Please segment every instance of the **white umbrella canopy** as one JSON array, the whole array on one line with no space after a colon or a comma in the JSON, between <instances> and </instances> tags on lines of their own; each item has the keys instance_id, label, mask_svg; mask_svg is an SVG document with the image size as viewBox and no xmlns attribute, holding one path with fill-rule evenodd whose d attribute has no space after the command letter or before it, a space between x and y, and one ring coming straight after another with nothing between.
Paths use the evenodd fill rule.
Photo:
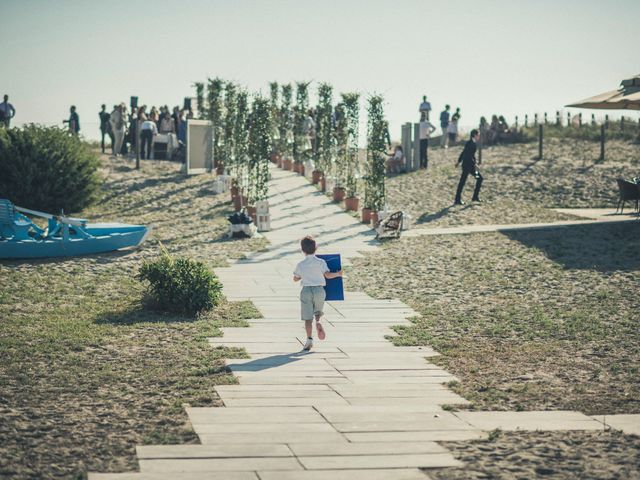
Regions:
<instances>
[{"instance_id":1,"label":"white umbrella canopy","mask_svg":"<svg viewBox=\"0 0 640 480\"><path fill-rule=\"evenodd\" d=\"M616 90L609 91L583 100L572 104L566 105L568 107L593 109L630 110L640 110L640 74L628 79L622 81L620 87Z\"/></svg>"}]
</instances>

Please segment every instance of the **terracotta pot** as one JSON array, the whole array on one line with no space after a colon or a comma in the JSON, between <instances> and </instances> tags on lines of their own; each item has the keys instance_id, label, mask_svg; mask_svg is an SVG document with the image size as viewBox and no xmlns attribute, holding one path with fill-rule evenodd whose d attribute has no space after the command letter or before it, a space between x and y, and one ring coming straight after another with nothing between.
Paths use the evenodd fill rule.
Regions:
<instances>
[{"instance_id":1,"label":"terracotta pot","mask_svg":"<svg viewBox=\"0 0 640 480\"><path fill-rule=\"evenodd\" d=\"M336 202L340 202L344 199L346 194L346 190L342 187L334 187L333 192L333 200Z\"/></svg>"},{"instance_id":2,"label":"terracotta pot","mask_svg":"<svg viewBox=\"0 0 640 480\"><path fill-rule=\"evenodd\" d=\"M371 226L374 227L377 225L379 219L378 212L372 212L371 215Z\"/></svg>"},{"instance_id":3,"label":"terracotta pot","mask_svg":"<svg viewBox=\"0 0 640 480\"><path fill-rule=\"evenodd\" d=\"M240 211L242 207L242 196L238 194L234 197L233 198L234 207L235 211Z\"/></svg>"},{"instance_id":4,"label":"terracotta pot","mask_svg":"<svg viewBox=\"0 0 640 480\"><path fill-rule=\"evenodd\" d=\"M283 163L284 161L280 156L277 160L277 165L279 168L283 168Z\"/></svg>"},{"instance_id":5,"label":"terracotta pot","mask_svg":"<svg viewBox=\"0 0 640 480\"><path fill-rule=\"evenodd\" d=\"M314 184L314 185L319 183L322 176L323 176L321 171L317 170L314 170L312 173L312 184Z\"/></svg>"},{"instance_id":6,"label":"terracotta pot","mask_svg":"<svg viewBox=\"0 0 640 480\"><path fill-rule=\"evenodd\" d=\"M368 208L363 208L361 212L361 219L362 223L366 224L370 224L371 220L372 212L372 210Z\"/></svg>"},{"instance_id":7,"label":"terracotta pot","mask_svg":"<svg viewBox=\"0 0 640 480\"><path fill-rule=\"evenodd\" d=\"M237 186L232 186L230 190L231 200L233 201L236 196L238 196L239 192L239 190Z\"/></svg>"},{"instance_id":8,"label":"terracotta pot","mask_svg":"<svg viewBox=\"0 0 640 480\"><path fill-rule=\"evenodd\" d=\"M256 207L254 206L246 206L246 210L248 215L253 219L254 224L257 224L257 214Z\"/></svg>"},{"instance_id":9,"label":"terracotta pot","mask_svg":"<svg viewBox=\"0 0 640 480\"><path fill-rule=\"evenodd\" d=\"M303 176L304 176L305 172L305 168L304 164L300 163L299 165L299 169L298 173Z\"/></svg>"},{"instance_id":10,"label":"terracotta pot","mask_svg":"<svg viewBox=\"0 0 640 480\"><path fill-rule=\"evenodd\" d=\"M301 165L301 164L297 162L293 162L292 167L292 171L296 172L294 173L299 173L299 168Z\"/></svg>"},{"instance_id":11,"label":"terracotta pot","mask_svg":"<svg viewBox=\"0 0 640 480\"><path fill-rule=\"evenodd\" d=\"M270 159L272 163L278 164L280 157L280 156L277 152L273 152L271 155Z\"/></svg>"},{"instance_id":12,"label":"terracotta pot","mask_svg":"<svg viewBox=\"0 0 640 480\"><path fill-rule=\"evenodd\" d=\"M293 162L289 159L285 159L284 162L284 170L292 170L293 164Z\"/></svg>"},{"instance_id":13,"label":"terracotta pot","mask_svg":"<svg viewBox=\"0 0 640 480\"><path fill-rule=\"evenodd\" d=\"M326 192L326 178L323 174L320 180L321 188L321 190L322 192Z\"/></svg>"},{"instance_id":14,"label":"terracotta pot","mask_svg":"<svg viewBox=\"0 0 640 480\"><path fill-rule=\"evenodd\" d=\"M345 209L348 211L356 211L358 210L359 202L359 198L357 197L349 197L351 198L346 198L344 199L345 205Z\"/></svg>"},{"instance_id":15,"label":"terracotta pot","mask_svg":"<svg viewBox=\"0 0 640 480\"><path fill-rule=\"evenodd\" d=\"M224 173L224 165L218 165L216 168L216 173L219 175L223 175Z\"/></svg>"}]
</instances>

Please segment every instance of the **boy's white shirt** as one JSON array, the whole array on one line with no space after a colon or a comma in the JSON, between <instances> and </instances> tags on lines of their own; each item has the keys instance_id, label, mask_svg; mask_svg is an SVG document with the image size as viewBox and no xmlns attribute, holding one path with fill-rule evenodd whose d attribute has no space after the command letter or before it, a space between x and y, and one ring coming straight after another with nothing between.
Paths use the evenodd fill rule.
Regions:
<instances>
[{"instance_id":1,"label":"boy's white shirt","mask_svg":"<svg viewBox=\"0 0 640 480\"><path fill-rule=\"evenodd\" d=\"M294 271L295 277L300 277L302 286L326 286L326 280L324 276L325 273L330 271L325 260L321 259L314 255L307 255L304 260L298 263Z\"/></svg>"}]
</instances>

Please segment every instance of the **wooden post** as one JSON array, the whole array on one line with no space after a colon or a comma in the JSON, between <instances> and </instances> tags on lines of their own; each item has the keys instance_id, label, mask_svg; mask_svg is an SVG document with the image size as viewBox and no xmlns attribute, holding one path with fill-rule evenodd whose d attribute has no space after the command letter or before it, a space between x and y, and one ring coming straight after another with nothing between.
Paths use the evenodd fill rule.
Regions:
<instances>
[{"instance_id":1,"label":"wooden post","mask_svg":"<svg viewBox=\"0 0 640 480\"><path fill-rule=\"evenodd\" d=\"M480 141L478 144L478 163L481 163L482 161L482 154L483 146L482 139L480 139Z\"/></svg>"},{"instance_id":2,"label":"wooden post","mask_svg":"<svg viewBox=\"0 0 640 480\"><path fill-rule=\"evenodd\" d=\"M608 129L609 123L609 116L607 113L605 116L605 127L607 127Z\"/></svg>"},{"instance_id":3,"label":"wooden post","mask_svg":"<svg viewBox=\"0 0 640 480\"><path fill-rule=\"evenodd\" d=\"M571 126L571 116L569 112L567 112L567 125L568 127Z\"/></svg>"},{"instance_id":4,"label":"wooden post","mask_svg":"<svg viewBox=\"0 0 640 480\"><path fill-rule=\"evenodd\" d=\"M525 114L525 127L528 127L528 114Z\"/></svg>"},{"instance_id":5,"label":"wooden post","mask_svg":"<svg viewBox=\"0 0 640 480\"><path fill-rule=\"evenodd\" d=\"M556 125L560 126L561 124L561 116L559 111L556 111Z\"/></svg>"},{"instance_id":6,"label":"wooden post","mask_svg":"<svg viewBox=\"0 0 640 480\"><path fill-rule=\"evenodd\" d=\"M544 124L547 125L548 121L547 116L547 112L545 112L544 115Z\"/></svg>"},{"instance_id":7,"label":"wooden post","mask_svg":"<svg viewBox=\"0 0 640 480\"><path fill-rule=\"evenodd\" d=\"M582 113L579 113L579 126L582 127Z\"/></svg>"},{"instance_id":8,"label":"wooden post","mask_svg":"<svg viewBox=\"0 0 640 480\"><path fill-rule=\"evenodd\" d=\"M518 117L516 114L515 119L515 128L518 129Z\"/></svg>"},{"instance_id":9,"label":"wooden post","mask_svg":"<svg viewBox=\"0 0 640 480\"><path fill-rule=\"evenodd\" d=\"M625 123L624 120L624 116L621 116L621 119L620 124L621 130L624 130Z\"/></svg>"},{"instance_id":10,"label":"wooden post","mask_svg":"<svg viewBox=\"0 0 640 480\"><path fill-rule=\"evenodd\" d=\"M538 158L541 159L543 158L543 126L541 123L539 126L539 154Z\"/></svg>"},{"instance_id":11,"label":"wooden post","mask_svg":"<svg viewBox=\"0 0 640 480\"><path fill-rule=\"evenodd\" d=\"M596 124L595 115L596 114L591 114L591 124L594 125Z\"/></svg>"},{"instance_id":12,"label":"wooden post","mask_svg":"<svg viewBox=\"0 0 640 480\"><path fill-rule=\"evenodd\" d=\"M604 161L605 157L605 124L601 125L600 144L600 161Z\"/></svg>"},{"instance_id":13,"label":"wooden post","mask_svg":"<svg viewBox=\"0 0 640 480\"><path fill-rule=\"evenodd\" d=\"M534 115L534 126L538 125L538 115L536 112Z\"/></svg>"}]
</instances>

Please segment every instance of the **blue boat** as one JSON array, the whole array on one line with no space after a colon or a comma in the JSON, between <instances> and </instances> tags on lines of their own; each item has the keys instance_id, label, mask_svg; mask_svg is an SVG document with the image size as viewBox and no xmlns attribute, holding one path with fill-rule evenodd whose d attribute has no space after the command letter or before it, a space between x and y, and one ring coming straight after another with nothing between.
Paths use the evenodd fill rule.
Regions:
<instances>
[{"instance_id":1,"label":"blue boat","mask_svg":"<svg viewBox=\"0 0 640 480\"><path fill-rule=\"evenodd\" d=\"M117 223L89 223L84 219L53 215L16 206L6 199L0 199L0 259L44 258L49 257L63 257L94 254L138 246L144 242L151 230L143 225L133 225ZM31 215L47 219L49 225L43 229L31 221L25 214Z\"/></svg>"}]
</instances>

